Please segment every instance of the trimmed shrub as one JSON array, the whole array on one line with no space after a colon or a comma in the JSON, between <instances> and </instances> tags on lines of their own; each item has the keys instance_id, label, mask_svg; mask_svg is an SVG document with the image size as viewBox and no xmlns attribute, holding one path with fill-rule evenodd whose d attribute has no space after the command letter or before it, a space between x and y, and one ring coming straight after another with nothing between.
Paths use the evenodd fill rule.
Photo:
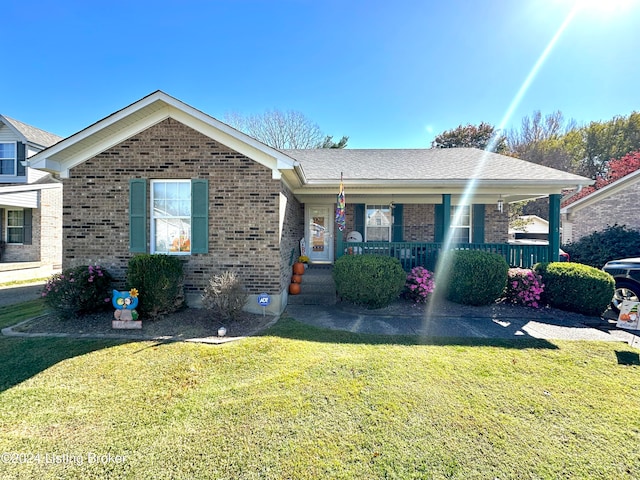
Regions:
<instances>
[{"instance_id":1,"label":"trimmed shrub","mask_svg":"<svg viewBox=\"0 0 640 480\"><path fill-rule=\"evenodd\" d=\"M542 301L554 308L580 313L586 315L599 316L605 311L610 303L614 293L614 280L609 274L593 267L577 263L556 262L535 264L533 270L542 276L545 287L542 297Z\"/></svg>"},{"instance_id":2,"label":"trimmed shrub","mask_svg":"<svg viewBox=\"0 0 640 480\"><path fill-rule=\"evenodd\" d=\"M86 265L65 270L58 274L53 275L47 282L41 294L46 305L52 309L62 318L69 318L86 313L102 310L111 306L111 290L112 276L99 265Z\"/></svg>"},{"instance_id":3,"label":"trimmed shrub","mask_svg":"<svg viewBox=\"0 0 640 480\"><path fill-rule=\"evenodd\" d=\"M432 272L421 266L415 266L407 277L403 294L407 298L417 303L424 303L427 301L428 297L433 291L435 286Z\"/></svg>"},{"instance_id":4,"label":"trimmed shrub","mask_svg":"<svg viewBox=\"0 0 640 480\"><path fill-rule=\"evenodd\" d=\"M184 307L184 280L183 265L180 257L161 254L141 254L131 258L128 265L127 278L128 289L135 288L139 291L139 304L137 309L142 317L156 318L164 314L172 313Z\"/></svg>"},{"instance_id":5,"label":"trimmed shrub","mask_svg":"<svg viewBox=\"0 0 640 480\"><path fill-rule=\"evenodd\" d=\"M333 271L333 276L339 296L346 300L372 308L380 308L386 306L399 297L405 285L406 275L398 258L375 255L346 255L336 260Z\"/></svg>"},{"instance_id":6,"label":"trimmed shrub","mask_svg":"<svg viewBox=\"0 0 640 480\"><path fill-rule=\"evenodd\" d=\"M212 277L202 296L202 302L204 307L211 310L225 320L233 320L238 317L247 301L248 295L241 281L235 272L226 271L221 274Z\"/></svg>"},{"instance_id":7,"label":"trimmed shrub","mask_svg":"<svg viewBox=\"0 0 640 480\"><path fill-rule=\"evenodd\" d=\"M443 280L442 285L447 299L457 303L472 305L487 305L493 303L502 295L507 283L507 274L509 267L505 259L499 254L481 251L462 250L458 251L447 252L441 259L450 262L448 273ZM436 281L441 282L440 277Z\"/></svg>"},{"instance_id":8,"label":"trimmed shrub","mask_svg":"<svg viewBox=\"0 0 640 480\"><path fill-rule=\"evenodd\" d=\"M597 268L602 268L607 261L624 258L640 257L640 231L628 228L625 226L613 225L608 227L604 230L593 233L580 239L576 242L561 247L569 254L572 261L588 265Z\"/></svg>"},{"instance_id":9,"label":"trimmed shrub","mask_svg":"<svg viewBox=\"0 0 640 480\"><path fill-rule=\"evenodd\" d=\"M504 293L505 300L510 303L536 308L541 307L541 296L544 290L544 284L540 275L529 269L515 268L508 269L508 277L507 286Z\"/></svg>"}]
</instances>

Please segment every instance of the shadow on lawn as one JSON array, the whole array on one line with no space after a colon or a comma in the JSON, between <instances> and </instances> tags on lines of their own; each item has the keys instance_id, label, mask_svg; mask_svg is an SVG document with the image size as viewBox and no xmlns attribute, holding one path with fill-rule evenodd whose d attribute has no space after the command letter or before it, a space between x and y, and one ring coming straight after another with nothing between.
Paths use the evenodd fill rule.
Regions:
<instances>
[{"instance_id":1,"label":"shadow on lawn","mask_svg":"<svg viewBox=\"0 0 640 480\"><path fill-rule=\"evenodd\" d=\"M34 376L59 362L95 351L121 344L127 340L82 340L70 338L30 338L0 337L0 362L3 366L0 370L0 393Z\"/></svg>"},{"instance_id":2,"label":"shadow on lawn","mask_svg":"<svg viewBox=\"0 0 640 480\"><path fill-rule=\"evenodd\" d=\"M290 317L283 316L275 325L263 332L260 336L273 336L291 339L318 342L356 344L385 345L447 345L470 346L490 346L513 349L535 348L540 349L558 349L558 347L547 340L530 337L524 337L517 339L470 337L446 337L415 335L395 335L352 333L347 331L322 328L300 322Z\"/></svg>"}]
</instances>

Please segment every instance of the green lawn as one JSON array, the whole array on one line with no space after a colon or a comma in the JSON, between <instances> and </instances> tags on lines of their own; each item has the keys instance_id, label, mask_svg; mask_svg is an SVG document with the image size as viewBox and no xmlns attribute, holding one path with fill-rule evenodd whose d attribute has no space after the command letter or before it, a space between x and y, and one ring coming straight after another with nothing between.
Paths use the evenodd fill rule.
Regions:
<instances>
[{"instance_id":1,"label":"green lawn","mask_svg":"<svg viewBox=\"0 0 640 480\"><path fill-rule=\"evenodd\" d=\"M640 478L640 370L637 351L621 343L521 341L486 342L363 336L318 330L285 318L263 336L223 345L131 343L58 339L0 338L0 445L2 478L132 478L176 479L435 478L530 479L539 478Z\"/></svg>"}]
</instances>

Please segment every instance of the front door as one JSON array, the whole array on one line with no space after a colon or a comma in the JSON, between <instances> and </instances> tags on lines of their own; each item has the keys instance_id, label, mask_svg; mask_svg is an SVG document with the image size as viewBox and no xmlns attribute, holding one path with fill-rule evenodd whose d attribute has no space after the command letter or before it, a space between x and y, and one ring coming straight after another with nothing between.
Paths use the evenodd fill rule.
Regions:
<instances>
[{"instance_id":1,"label":"front door","mask_svg":"<svg viewBox=\"0 0 640 480\"><path fill-rule=\"evenodd\" d=\"M334 229L333 206L307 206L305 210L306 222L306 247L307 253L312 263L331 263L333 260L333 233Z\"/></svg>"}]
</instances>

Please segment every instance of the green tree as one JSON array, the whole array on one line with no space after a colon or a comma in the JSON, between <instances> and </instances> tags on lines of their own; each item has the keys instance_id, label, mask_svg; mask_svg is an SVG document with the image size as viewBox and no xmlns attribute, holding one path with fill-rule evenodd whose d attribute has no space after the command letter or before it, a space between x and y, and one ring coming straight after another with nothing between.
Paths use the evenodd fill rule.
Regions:
<instances>
[{"instance_id":1,"label":"green tree","mask_svg":"<svg viewBox=\"0 0 640 480\"><path fill-rule=\"evenodd\" d=\"M487 149L493 152L504 153L507 151L506 137L496 130L494 126L484 122L477 125L469 124L465 126L461 125L454 129L446 131L436 136L431 145L432 148L461 148L465 147L476 148L484 150Z\"/></svg>"}]
</instances>

